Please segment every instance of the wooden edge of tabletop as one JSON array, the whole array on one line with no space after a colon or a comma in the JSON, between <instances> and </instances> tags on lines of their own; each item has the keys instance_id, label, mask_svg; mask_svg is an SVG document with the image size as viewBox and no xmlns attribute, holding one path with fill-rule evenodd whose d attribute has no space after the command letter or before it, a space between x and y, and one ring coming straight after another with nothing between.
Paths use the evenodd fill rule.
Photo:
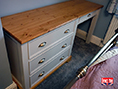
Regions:
<instances>
[{"instance_id":1,"label":"wooden edge of tabletop","mask_svg":"<svg viewBox=\"0 0 118 89\"><path fill-rule=\"evenodd\" d=\"M101 5L87 1L79 0L72 0L68 1L52 5L47 6L45 7L39 8L32 10L26 11L19 13L4 17L1 18L4 30L5 30L12 36L20 43L23 44L29 41L51 31L54 30L54 29L66 24L67 23L76 19L91 12L99 9L103 7L103 5ZM39 19L45 22L43 23L38 20L36 19L38 19L40 15L39 14L43 14L42 17L43 18L47 17L47 14L49 15L48 18L49 16L48 20L46 19ZM39 10L43 12L38 13L38 15L37 17L37 14L30 17L29 14L35 14L31 11L38 10L41 9ZM84 8L82 10L81 8L77 6L81 5L78 3L82 3L83 6L83 2L86 7L82 7ZM18 21L17 26L15 23L19 17L24 16L21 18L25 20L22 20ZM66 5L66 8L62 10L63 9L59 9L57 7L65 7ZM58 11L58 15L56 14L54 14L56 10L57 11ZM80 11L79 13L78 11L79 9L77 11L77 7L78 8L80 8ZM45 12L50 11L46 14L44 13L45 10ZM40 22L40 24L36 24L36 22ZM49 7L54 8L50 10ZM14 16L16 16L16 18L14 21ZM35 22L34 23L35 23L35 27L34 24L31 24L31 23ZM28 17L26 15L25 17L27 11ZM91 7L90 9L87 7ZM58 10L59 10L61 11L60 13ZM30 23L30 20L31 21L33 22ZM80 15L81 10L82 12ZM54 9L56 7L57 9ZM8 23L7 24L7 25L4 24ZM27 28L28 26L30 27L28 28ZM36 17L35 19L33 18ZM28 20L29 22L27 22ZM28 25L30 24L30 26ZM64 13L65 12L67 13ZM19 28L20 27L22 28Z\"/></svg>"},{"instance_id":2,"label":"wooden edge of tabletop","mask_svg":"<svg viewBox=\"0 0 118 89\"><path fill-rule=\"evenodd\" d=\"M60 67L67 62L69 62L71 60L72 56L70 56L60 64L54 69L43 78L37 83L29 89L34 89L42 82L47 78L53 73ZM12 77L13 81L15 82L19 89L23 89L17 81Z\"/></svg>"}]
</instances>

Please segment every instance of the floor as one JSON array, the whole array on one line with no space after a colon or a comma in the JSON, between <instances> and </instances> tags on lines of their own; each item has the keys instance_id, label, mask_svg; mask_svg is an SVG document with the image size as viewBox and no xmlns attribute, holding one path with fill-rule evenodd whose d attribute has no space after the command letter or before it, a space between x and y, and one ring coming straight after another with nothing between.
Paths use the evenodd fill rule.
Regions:
<instances>
[{"instance_id":1,"label":"floor","mask_svg":"<svg viewBox=\"0 0 118 89\"><path fill-rule=\"evenodd\" d=\"M72 58L70 62L68 63L66 63L62 66L50 76L38 86L34 89L63 89L66 84L75 76L76 76L76 73L78 69L90 62L90 61L94 56L100 49L101 48L91 43L87 44L86 45L85 41L77 37L75 37L75 39L72 51Z\"/></svg>"}]
</instances>

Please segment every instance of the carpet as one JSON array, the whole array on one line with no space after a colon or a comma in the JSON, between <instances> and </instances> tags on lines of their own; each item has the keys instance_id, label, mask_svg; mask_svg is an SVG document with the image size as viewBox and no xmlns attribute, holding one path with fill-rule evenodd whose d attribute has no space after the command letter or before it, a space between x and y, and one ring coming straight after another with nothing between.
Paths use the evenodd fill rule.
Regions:
<instances>
[{"instance_id":1,"label":"carpet","mask_svg":"<svg viewBox=\"0 0 118 89\"><path fill-rule=\"evenodd\" d=\"M79 38L80 37L75 37L75 39L72 51L72 58L70 62L68 63L66 63L57 70L44 81L34 89L63 89L66 84L72 79L73 79L76 74L77 70L83 66L84 66L88 63L90 62L90 61L94 56L100 49L100 47L96 46L97 45L91 43L87 44L86 44L84 40Z\"/></svg>"}]
</instances>

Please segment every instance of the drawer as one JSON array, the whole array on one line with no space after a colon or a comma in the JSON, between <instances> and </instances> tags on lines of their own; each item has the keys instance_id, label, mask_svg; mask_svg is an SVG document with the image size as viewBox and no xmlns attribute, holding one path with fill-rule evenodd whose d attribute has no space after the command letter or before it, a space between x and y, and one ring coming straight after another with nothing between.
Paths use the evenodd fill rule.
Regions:
<instances>
[{"instance_id":1,"label":"drawer","mask_svg":"<svg viewBox=\"0 0 118 89\"><path fill-rule=\"evenodd\" d=\"M49 63L44 67L41 69L36 73L30 77L30 82L31 86L32 86L45 76L50 72L57 66L65 59L69 57L69 48L68 50L63 52L53 59L51 59L53 60L49 62L51 63Z\"/></svg>"},{"instance_id":2,"label":"drawer","mask_svg":"<svg viewBox=\"0 0 118 89\"><path fill-rule=\"evenodd\" d=\"M98 11L93 11L95 12L92 12L88 14L81 17L80 18L78 23L80 24L81 23L91 18L96 15L96 12Z\"/></svg>"},{"instance_id":3,"label":"drawer","mask_svg":"<svg viewBox=\"0 0 118 89\"><path fill-rule=\"evenodd\" d=\"M39 53L43 50L44 50L52 45L57 41L65 36L66 36L71 33L72 33L74 29L73 30L75 21L73 21L69 23L54 30L39 37L33 40L28 43L29 53L29 58L31 58L38 54Z\"/></svg>"},{"instance_id":4,"label":"drawer","mask_svg":"<svg viewBox=\"0 0 118 89\"><path fill-rule=\"evenodd\" d=\"M55 55L61 51L65 49L69 46L71 45L72 37L73 36L66 38L68 39L62 40L59 44L59 42L55 45L49 48L51 49L47 50L45 50L47 51L41 54L41 55L29 62L30 70L30 74L36 70L36 68L40 67L41 66L45 65L46 61L48 60Z\"/></svg>"}]
</instances>

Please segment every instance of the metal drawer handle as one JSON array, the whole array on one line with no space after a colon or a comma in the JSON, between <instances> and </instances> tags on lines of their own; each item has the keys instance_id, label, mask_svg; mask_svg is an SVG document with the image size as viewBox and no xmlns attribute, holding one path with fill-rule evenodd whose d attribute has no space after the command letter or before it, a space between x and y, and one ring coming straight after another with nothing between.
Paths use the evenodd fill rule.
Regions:
<instances>
[{"instance_id":1,"label":"metal drawer handle","mask_svg":"<svg viewBox=\"0 0 118 89\"><path fill-rule=\"evenodd\" d=\"M46 44L46 42L42 42L38 47L44 47Z\"/></svg>"},{"instance_id":2,"label":"metal drawer handle","mask_svg":"<svg viewBox=\"0 0 118 89\"><path fill-rule=\"evenodd\" d=\"M65 48L67 46L66 42L62 47L63 48Z\"/></svg>"},{"instance_id":3,"label":"metal drawer handle","mask_svg":"<svg viewBox=\"0 0 118 89\"><path fill-rule=\"evenodd\" d=\"M44 75L45 71L41 72L43 73L40 73L38 77L40 77Z\"/></svg>"},{"instance_id":4,"label":"metal drawer handle","mask_svg":"<svg viewBox=\"0 0 118 89\"><path fill-rule=\"evenodd\" d=\"M91 14L87 14L89 15L87 17L91 16Z\"/></svg>"},{"instance_id":5,"label":"metal drawer handle","mask_svg":"<svg viewBox=\"0 0 118 89\"><path fill-rule=\"evenodd\" d=\"M63 56L59 59L62 60L66 57Z\"/></svg>"},{"instance_id":6,"label":"metal drawer handle","mask_svg":"<svg viewBox=\"0 0 118 89\"><path fill-rule=\"evenodd\" d=\"M43 58L37 63L39 64L44 62L45 60L45 58Z\"/></svg>"},{"instance_id":7,"label":"metal drawer handle","mask_svg":"<svg viewBox=\"0 0 118 89\"><path fill-rule=\"evenodd\" d=\"M71 31L68 29L63 33L69 33Z\"/></svg>"}]
</instances>

